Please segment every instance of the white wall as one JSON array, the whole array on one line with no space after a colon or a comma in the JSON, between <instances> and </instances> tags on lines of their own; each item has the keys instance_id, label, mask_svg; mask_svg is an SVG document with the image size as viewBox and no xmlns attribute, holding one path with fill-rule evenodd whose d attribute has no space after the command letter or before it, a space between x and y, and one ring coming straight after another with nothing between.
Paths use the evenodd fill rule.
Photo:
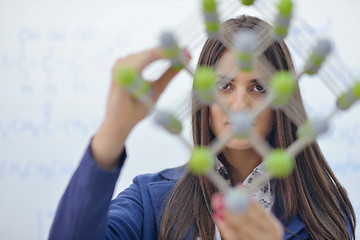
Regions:
<instances>
[{"instance_id":1,"label":"white wall","mask_svg":"<svg viewBox=\"0 0 360 240\"><path fill-rule=\"evenodd\" d=\"M202 26L199 22L192 24L190 29L182 24L191 12L197 12L197 1L185 0L132 0L74 1L16 0L10 1L0 0L0 204L0 239L46 239L51 222L58 202L90 139L100 122L104 109L112 64L119 57L156 45L159 33L165 29L185 29L181 37L187 45L192 38L191 29ZM332 2L303 0L298 2L298 11L312 27L301 26L302 30L312 35L326 35L334 39L337 47L336 54L356 73L360 73L359 61L360 37L354 30L360 17L356 11L360 4L354 0ZM150 118L142 122L132 133L127 142L129 156L118 183L116 193L128 186L136 174L158 171L165 168L179 165L186 162L188 154L179 141L155 126ZM350 110L337 116L328 134L320 139L323 150L335 172L348 191L357 213L360 213L360 195L354 183L359 180L360 164L359 156L360 150L360 104ZM303 79L301 84L307 106L311 115L321 115L333 109L334 98L316 78ZM187 103L186 97L191 86L191 78L184 72L172 82L160 100L159 107L176 109ZM254 10L241 8L241 12L257 14ZM189 124L186 124L185 135L189 137ZM199 49L191 46L193 52L196 57ZM296 61L301 65L301 59L295 56Z\"/></svg>"}]
</instances>

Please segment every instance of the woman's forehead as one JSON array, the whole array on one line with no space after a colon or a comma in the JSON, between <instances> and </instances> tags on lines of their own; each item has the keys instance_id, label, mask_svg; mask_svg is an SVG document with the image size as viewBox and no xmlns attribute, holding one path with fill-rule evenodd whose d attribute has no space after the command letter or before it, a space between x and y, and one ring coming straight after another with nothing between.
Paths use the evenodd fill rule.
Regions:
<instances>
[{"instance_id":1,"label":"woman's forehead","mask_svg":"<svg viewBox=\"0 0 360 240\"><path fill-rule=\"evenodd\" d=\"M227 50L222 55L220 59L215 68L217 74L226 76L230 78L234 78L239 74L248 76L250 78L254 78L254 73L250 72L240 72L236 59L233 53Z\"/></svg>"},{"instance_id":2,"label":"woman's forehead","mask_svg":"<svg viewBox=\"0 0 360 240\"><path fill-rule=\"evenodd\" d=\"M219 60L215 67L215 69L216 73L222 75L227 76L231 78L233 78L237 75L238 71L238 67L237 65L235 56L230 51L226 50L222 55Z\"/></svg>"}]
</instances>

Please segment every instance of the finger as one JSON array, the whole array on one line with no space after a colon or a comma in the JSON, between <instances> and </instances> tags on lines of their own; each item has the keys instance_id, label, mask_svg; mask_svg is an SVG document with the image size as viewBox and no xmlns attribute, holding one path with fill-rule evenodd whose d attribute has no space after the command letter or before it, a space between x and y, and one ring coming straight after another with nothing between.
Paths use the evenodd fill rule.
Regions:
<instances>
[{"instance_id":1,"label":"finger","mask_svg":"<svg viewBox=\"0 0 360 240\"><path fill-rule=\"evenodd\" d=\"M226 224L225 221L223 213L225 208L223 197L220 193L216 193L212 196L211 200L211 204L213 211L214 211L213 216L215 223L219 230L223 239L229 240L236 239L236 235L234 231L235 230L230 227L230 225Z\"/></svg>"},{"instance_id":2,"label":"finger","mask_svg":"<svg viewBox=\"0 0 360 240\"><path fill-rule=\"evenodd\" d=\"M237 234L242 235L244 239L249 240L262 240L266 239L269 240L273 240L273 239L269 233L262 231L253 226L255 225L248 224L239 229ZM277 238L276 240L278 240Z\"/></svg>"},{"instance_id":3,"label":"finger","mask_svg":"<svg viewBox=\"0 0 360 240\"><path fill-rule=\"evenodd\" d=\"M240 225L238 227L238 232L244 234L245 238L250 240L261 239L282 239L283 233L283 229L282 225L278 219L274 215L267 213L265 209L261 205L256 202L251 202L248 210L244 213L243 217L245 221Z\"/></svg>"},{"instance_id":4,"label":"finger","mask_svg":"<svg viewBox=\"0 0 360 240\"><path fill-rule=\"evenodd\" d=\"M139 72L141 72L146 66L155 61L161 59L165 58L164 49L161 47L154 47L156 48L149 49L132 55L128 56L126 60L128 64L132 66Z\"/></svg>"},{"instance_id":5,"label":"finger","mask_svg":"<svg viewBox=\"0 0 360 240\"><path fill-rule=\"evenodd\" d=\"M226 210L224 210L222 214L223 218L223 225L224 223L227 227L228 231L230 231L232 235L238 237L233 239L242 239L247 240L243 234L241 232L242 226L246 224L241 216L238 216L238 214L234 214L229 212Z\"/></svg>"},{"instance_id":6,"label":"finger","mask_svg":"<svg viewBox=\"0 0 360 240\"><path fill-rule=\"evenodd\" d=\"M157 48L152 48L141 52L130 55L124 58L118 59L113 67L113 75L122 67L128 67L133 68L136 72L140 73L146 66L155 61L161 59L165 57L163 49L160 47L155 47Z\"/></svg>"},{"instance_id":7,"label":"finger","mask_svg":"<svg viewBox=\"0 0 360 240\"><path fill-rule=\"evenodd\" d=\"M278 235L278 239L283 239L284 233L284 227L278 218L272 214L270 215L269 216L270 220L272 224L270 227L270 230L276 234Z\"/></svg>"},{"instance_id":8,"label":"finger","mask_svg":"<svg viewBox=\"0 0 360 240\"><path fill-rule=\"evenodd\" d=\"M278 222L277 218L270 213L266 212L266 211L259 203L252 201L250 204L251 206L248 212L246 212L246 216L249 220L250 221L257 225L261 229L267 231L272 230L274 226L274 222Z\"/></svg>"},{"instance_id":9,"label":"finger","mask_svg":"<svg viewBox=\"0 0 360 240\"><path fill-rule=\"evenodd\" d=\"M273 236L272 231L271 229L266 230L260 225L263 225L258 223L266 221L264 219L260 219L254 220L257 218L253 218L254 213L252 212L254 211L249 211L244 214L243 219L244 219L242 223L238 225L236 230L238 235L242 235L244 239L249 240L264 240L262 239L273 240Z\"/></svg>"},{"instance_id":10,"label":"finger","mask_svg":"<svg viewBox=\"0 0 360 240\"><path fill-rule=\"evenodd\" d=\"M171 67L169 67L162 75L159 79L151 83L151 84L153 91L154 96L154 100L157 100L166 87L170 81L170 80L174 78L179 71L178 71Z\"/></svg>"},{"instance_id":11,"label":"finger","mask_svg":"<svg viewBox=\"0 0 360 240\"><path fill-rule=\"evenodd\" d=\"M224 202L224 198L222 195L218 194L214 194L211 201L213 210L214 210L215 214L215 216L220 216L228 227L229 228L236 232L237 227L238 229L238 224L241 224L243 220L243 216L240 215L242 214L235 214L230 212L226 207Z\"/></svg>"},{"instance_id":12,"label":"finger","mask_svg":"<svg viewBox=\"0 0 360 240\"><path fill-rule=\"evenodd\" d=\"M224 219L219 219L215 214L214 219L215 223L219 230L221 234L222 239L227 240L242 240L244 239L240 236L237 236L236 232L228 225L222 220Z\"/></svg>"},{"instance_id":13,"label":"finger","mask_svg":"<svg viewBox=\"0 0 360 240\"><path fill-rule=\"evenodd\" d=\"M244 228L246 230L250 229L253 231L257 231L261 230L261 224L258 223L264 220L262 218L258 218L253 216L255 211L259 211L258 210L255 202L250 202L249 207L242 213L236 213L225 210L223 211L223 215L226 223L240 235ZM257 213L254 214L257 215L261 216L261 214Z\"/></svg>"},{"instance_id":14,"label":"finger","mask_svg":"<svg viewBox=\"0 0 360 240\"><path fill-rule=\"evenodd\" d=\"M250 202L249 207L244 214L246 218L250 219L249 220L259 224L260 225L264 225L263 222L267 222L262 220L267 219L269 218L269 214L266 211L259 203L254 201L255 200L250 199Z\"/></svg>"},{"instance_id":15,"label":"finger","mask_svg":"<svg viewBox=\"0 0 360 240\"><path fill-rule=\"evenodd\" d=\"M272 236L269 231L265 231L259 227L260 226L250 220L249 217L245 215L243 216L240 221L236 219L240 219L241 218L232 218L232 219L226 215L224 218L224 223L227 224L228 228L232 230L232 234L233 234L239 237L240 236L245 240L261 240L266 239L268 240L273 239ZM237 214L233 214L231 215L235 215Z\"/></svg>"},{"instance_id":16,"label":"finger","mask_svg":"<svg viewBox=\"0 0 360 240\"><path fill-rule=\"evenodd\" d=\"M225 209L222 213L224 217L225 222L231 226L232 228L236 229L243 224L246 220L244 214L245 213L237 213L231 212L227 209Z\"/></svg>"},{"instance_id":17,"label":"finger","mask_svg":"<svg viewBox=\"0 0 360 240\"><path fill-rule=\"evenodd\" d=\"M238 233L236 234L242 235L244 239L249 240L265 240L263 239L272 240L279 240L283 239L283 231L280 231L274 227L273 229L267 230L260 229L254 225L252 224L245 224L240 228L238 229Z\"/></svg>"}]
</instances>

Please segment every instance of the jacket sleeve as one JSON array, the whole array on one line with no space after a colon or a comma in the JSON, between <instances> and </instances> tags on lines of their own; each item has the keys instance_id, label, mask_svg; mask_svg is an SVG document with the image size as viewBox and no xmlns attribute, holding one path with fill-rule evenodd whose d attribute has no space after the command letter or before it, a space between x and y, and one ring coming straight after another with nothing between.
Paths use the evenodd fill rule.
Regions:
<instances>
[{"instance_id":1,"label":"jacket sleeve","mask_svg":"<svg viewBox=\"0 0 360 240\"><path fill-rule=\"evenodd\" d=\"M109 171L101 169L95 162L89 145L79 166L72 177L68 186L60 201L49 235L49 240L80 239L138 239L141 233L142 217L143 213L142 208L140 192L137 184L133 184L119 195L123 196L116 199L117 203L109 210L110 203L117 179L126 157L126 152L124 151L119 158L119 165L114 169Z\"/></svg>"},{"instance_id":2,"label":"jacket sleeve","mask_svg":"<svg viewBox=\"0 0 360 240\"><path fill-rule=\"evenodd\" d=\"M137 179L136 177L133 184L118 195L111 203L110 208L108 214L109 219L108 224L109 229L106 232L106 239L132 239L134 240L141 239L143 234L143 229L144 213L142 198Z\"/></svg>"}]
</instances>

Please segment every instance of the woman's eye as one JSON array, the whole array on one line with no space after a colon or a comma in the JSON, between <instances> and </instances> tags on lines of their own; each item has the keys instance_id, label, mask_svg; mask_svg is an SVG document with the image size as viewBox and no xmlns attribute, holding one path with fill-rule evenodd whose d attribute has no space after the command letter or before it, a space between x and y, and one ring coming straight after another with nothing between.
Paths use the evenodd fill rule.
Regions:
<instances>
[{"instance_id":1,"label":"woman's eye","mask_svg":"<svg viewBox=\"0 0 360 240\"><path fill-rule=\"evenodd\" d=\"M233 79L231 77L219 74L218 76L217 74L218 80L218 81L217 85L220 91L221 90L231 90L233 86L232 87L232 83Z\"/></svg>"},{"instance_id":2,"label":"woman's eye","mask_svg":"<svg viewBox=\"0 0 360 240\"><path fill-rule=\"evenodd\" d=\"M258 84L254 86L253 89L254 91L264 93L265 91L264 87L262 85Z\"/></svg>"},{"instance_id":3,"label":"woman's eye","mask_svg":"<svg viewBox=\"0 0 360 240\"><path fill-rule=\"evenodd\" d=\"M219 83L218 86L220 90L230 90L231 88L231 83Z\"/></svg>"}]
</instances>

